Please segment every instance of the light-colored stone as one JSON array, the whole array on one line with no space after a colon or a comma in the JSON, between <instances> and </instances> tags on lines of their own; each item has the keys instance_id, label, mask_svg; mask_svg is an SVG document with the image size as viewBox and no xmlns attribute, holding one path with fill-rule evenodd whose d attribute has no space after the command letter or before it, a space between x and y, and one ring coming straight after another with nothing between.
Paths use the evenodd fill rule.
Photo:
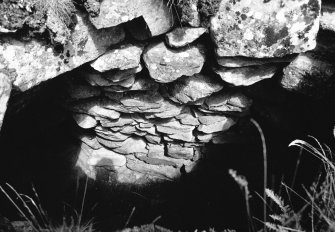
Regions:
<instances>
[{"instance_id":1,"label":"light-colored stone","mask_svg":"<svg viewBox=\"0 0 335 232\"><path fill-rule=\"evenodd\" d=\"M167 179L175 179L180 177L181 176L180 169L175 168L171 166L160 166L144 163L146 162L141 161L135 157L131 155L127 157L127 162L126 166L130 169L137 172L144 173L142 174L157 176L158 178Z\"/></svg>"},{"instance_id":2,"label":"light-colored stone","mask_svg":"<svg viewBox=\"0 0 335 232\"><path fill-rule=\"evenodd\" d=\"M175 50L170 49L165 46L164 42L160 42L149 45L144 53L143 57L145 64L149 71L150 75L156 82L165 83L171 82L175 80L184 75L187 76L191 76L195 74L200 72L203 66L205 59L203 52L203 48L196 46L190 46L186 48Z\"/></svg>"},{"instance_id":3,"label":"light-colored stone","mask_svg":"<svg viewBox=\"0 0 335 232\"><path fill-rule=\"evenodd\" d=\"M131 20L141 17L143 18L152 36L156 36L167 32L173 27L174 23L174 17L172 12L169 8L166 0L159 1L155 0L105 0L101 2L99 15L96 17L91 17L91 20L95 27L99 29L112 27Z\"/></svg>"},{"instance_id":4,"label":"light-colored stone","mask_svg":"<svg viewBox=\"0 0 335 232\"><path fill-rule=\"evenodd\" d=\"M140 64L140 60L143 49L141 46L129 44L126 44L110 50L91 63L91 67L100 72L103 72L108 71L112 69L117 69L124 70L128 69L137 68Z\"/></svg>"},{"instance_id":5,"label":"light-colored stone","mask_svg":"<svg viewBox=\"0 0 335 232\"><path fill-rule=\"evenodd\" d=\"M205 28L201 28L183 27L179 27L181 28L176 28L172 31L166 34L166 39L167 43L170 47L177 48L183 47L193 42L208 30Z\"/></svg>"},{"instance_id":6,"label":"light-colored stone","mask_svg":"<svg viewBox=\"0 0 335 232\"><path fill-rule=\"evenodd\" d=\"M299 0L265 1L261 0L245 1L236 1L222 0L220 4L219 10L214 17L211 18L210 25L210 29L212 38L217 47L216 53L220 56L239 56L256 57L260 58L265 57L281 57L288 54L304 52L313 49L316 45L315 39L319 29L321 2L320 0Z\"/></svg>"},{"instance_id":7,"label":"light-colored stone","mask_svg":"<svg viewBox=\"0 0 335 232\"><path fill-rule=\"evenodd\" d=\"M174 82L169 85L168 90L170 97L170 99L176 102L181 104L185 104L190 102L194 102L198 100L209 96L213 93L220 91L223 87L223 83L215 76L209 76L201 74L196 74L189 77L183 77Z\"/></svg>"},{"instance_id":8,"label":"light-colored stone","mask_svg":"<svg viewBox=\"0 0 335 232\"><path fill-rule=\"evenodd\" d=\"M130 137L123 142L121 146L113 149L114 151L122 154L127 155L135 153L140 153L147 154L148 152L148 150L146 148L146 143L142 138L133 136L134 137Z\"/></svg>"},{"instance_id":9,"label":"light-colored stone","mask_svg":"<svg viewBox=\"0 0 335 232\"><path fill-rule=\"evenodd\" d=\"M97 122L94 117L91 116L86 114L80 114L76 113L72 115L74 116L73 117L76 122L81 128L88 129L95 127L97 124Z\"/></svg>"},{"instance_id":10,"label":"light-colored stone","mask_svg":"<svg viewBox=\"0 0 335 232\"><path fill-rule=\"evenodd\" d=\"M0 70L0 130L2 125L4 116L7 108L7 103L9 99L12 87L12 84L10 80L7 75L3 74Z\"/></svg>"},{"instance_id":11,"label":"light-colored stone","mask_svg":"<svg viewBox=\"0 0 335 232\"><path fill-rule=\"evenodd\" d=\"M105 108L101 102L101 101L93 99L94 100L89 100L76 103L75 102L71 108L71 110L74 112L82 113L91 115L95 117L99 117L111 119L117 119L120 117L120 113L112 109Z\"/></svg>"},{"instance_id":12,"label":"light-colored stone","mask_svg":"<svg viewBox=\"0 0 335 232\"><path fill-rule=\"evenodd\" d=\"M184 147L179 144L168 144L167 147L167 155L174 158L179 159L192 159L194 155L194 149L189 147Z\"/></svg>"},{"instance_id":13,"label":"light-colored stone","mask_svg":"<svg viewBox=\"0 0 335 232\"><path fill-rule=\"evenodd\" d=\"M126 157L123 155L121 155L105 148L101 148L97 150L95 150L93 151L89 159L88 160L88 164L94 166L108 166L117 167L124 166L126 163Z\"/></svg>"},{"instance_id":14,"label":"light-colored stone","mask_svg":"<svg viewBox=\"0 0 335 232\"><path fill-rule=\"evenodd\" d=\"M265 79L268 79L274 76L278 68L276 65L263 65L259 66L253 66L237 68L217 68L213 70L221 77L221 79L224 81L235 86L249 86L255 83Z\"/></svg>"},{"instance_id":15,"label":"light-colored stone","mask_svg":"<svg viewBox=\"0 0 335 232\"><path fill-rule=\"evenodd\" d=\"M96 30L90 23L87 17L77 12L76 17L77 23L71 35L71 39L69 43L65 45L63 53L58 55L54 52L53 48L40 41L33 39L25 42L17 40L7 35L0 38L0 64L5 67L0 68L7 70L10 75L10 79L14 80L13 85L23 91L24 91L42 82L57 76L63 73L71 70L85 63L95 59L102 54L112 45L121 42L125 36L122 26L115 27L102 30Z\"/></svg>"}]
</instances>

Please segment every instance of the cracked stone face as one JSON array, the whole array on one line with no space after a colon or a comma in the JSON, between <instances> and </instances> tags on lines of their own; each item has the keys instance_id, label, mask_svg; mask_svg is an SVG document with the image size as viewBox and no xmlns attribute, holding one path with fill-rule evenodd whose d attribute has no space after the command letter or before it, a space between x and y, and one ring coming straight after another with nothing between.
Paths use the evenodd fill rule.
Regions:
<instances>
[{"instance_id":1,"label":"cracked stone face","mask_svg":"<svg viewBox=\"0 0 335 232\"><path fill-rule=\"evenodd\" d=\"M235 1L223 0L220 4L220 8L216 15L211 19L210 26L211 35L214 42L217 47L216 52L218 56L241 56L262 58L265 57L281 57L290 54L304 52L313 49L316 45L316 36L319 28L321 0L284 0L278 1L272 0L268 1L258 0Z\"/></svg>"}]
</instances>

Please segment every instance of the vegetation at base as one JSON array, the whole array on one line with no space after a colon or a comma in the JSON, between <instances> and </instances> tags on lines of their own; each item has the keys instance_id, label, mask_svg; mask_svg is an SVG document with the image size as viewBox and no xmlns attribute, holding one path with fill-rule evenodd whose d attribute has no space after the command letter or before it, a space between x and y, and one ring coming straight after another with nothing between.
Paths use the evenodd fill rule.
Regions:
<instances>
[{"instance_id":1,"label":"vegetation at base","mask_svg":"<svg viewBox=\"0 0 335 232\"><path fill-rule=\"evenodd\" d=\"M293 231L298 232L308 231L327 232L335 231L335 159L334 154L327 145L321 144L316 138L312 137L313 144L302 140L295 140L289 144L289 147L295 146L312 155L321 162L322 167L322 171L316 178L316 179L309 188L303 186L304 194L300 194L295 190L284 183L280 183L283 190L280 195L275 193L274 191L266 187L264 189L265 197L261 197L269 213L262 220L254 218L251 212L249 200L251 196L248 187L248 183L245 177L237 174L235 170L230 170L229 173L242 190L246 204L246 208L247 212L250 232L261 231L289 232ZM302 201L302 206L298 208L294 207L290 199L294 196ZM257 228L256 222L261 223L264 228ZM271 201L267 205L267 199ZM286 193L285 198L285 202L283 193ZM275 207L270 207L271 203ZM264 169L268 168L264 165Z\"/></svg>"}]
</instances>

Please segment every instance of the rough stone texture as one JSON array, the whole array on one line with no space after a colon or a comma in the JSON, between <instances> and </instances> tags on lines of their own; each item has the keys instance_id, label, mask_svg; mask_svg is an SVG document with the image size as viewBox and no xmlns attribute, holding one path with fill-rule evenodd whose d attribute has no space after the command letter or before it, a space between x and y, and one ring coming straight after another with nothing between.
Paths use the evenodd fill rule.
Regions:
<instances>
[{"instance_id":1,"label":"rough stone texture","mask_svg":"<svg viewBox=\"0 0 335 232\"><path fill-rule=\"evenodd\" d=\"M194 151L193 148L188 147L184 147L178 144L168 144L167 147L167 155L174 158L179 159L192 159L194 155Z\"/></svg>"},{"instance_id":2,"label":"rough stone texture","mask_svg":"<svg viewBox=\"0 0 335 232\"><path fill-rule=\"evenodd\" d=\"M91 20L95 27L99 29L112 27L131 20L136 18L143 17L144 20L151 33L151 36L156 36L164 33L170 30L174 24L174 18L171 10L168 8L167 1L163 0L162 1L150 0L104 0L100 6L100 14L96 17L91 17Z\"/></svg>"},{"instance_id":3,"label":"rough stone texture","mask_svg":"<svg viewBox=\"0 0 335 232\"><path fill-rule=\"evenodd\" d=\"M327 30L331 30L329 31L335 32L335 5L333 4L327 4L322 6L322 15L320 19L320 25L322 29Z\"/></svg>"},{"instance_id":4,"label":"rough stone texture","mask_svg":"<svg viewBox=\"0 0 335 232\"><path fill-rule=\"evenodd\" d=\"M211 134L217 132L222 132L227 130L232 126L235 124L235 120L228 118L224 116L218 115L214 115L216 116L205 116L199 117L199 120L201 124L197 129L197 130L206 134Z\"/></svg>"},{"instance_id":5,"label":"rough stone texture","mask_svg":"<svg viewBox=\"0 0 335 232\"><path fill-rule=\"evenodd\" d=\"M220 76L222 80L235 86L248 86L253 84L262 80L271 78L275 74L278 69L277 65L263 65L261 66L253 66L237 68L216 68L214 71Z\"/></svg>"},{"instance_id":6,"label":"rough stone texture","mask_svg":"<svg viewBox=\"0 0 335 232\"><path fill-rule=\"evenodd\" d=\"M139 66L140 64L140 59L142 52L143 48L139 46L130 44L126 44L111 50L107 52L91 63L91 67L100 72L104 72L113 69L118 69L122 70L135 68Z\"/></svg>"},{"instance_id":7,"label":"rough stone texture","mask_svg":"<svg viewBox=\"0 0 335 232\"><path fill-rule=\"evenodd\" d=\"M183 47L191 43L197 39L208 30L205 28L198 28L184 27L180 27L182 28L177 28L170 32L166 34L166 38L167 44L171 47L176 48Z\"/></svg>"},{"instance_id":8,"label":"rough stone texture","mask_svg":"<svg viewBox=\"0 0 335 232\"><path fill-rule=\"evenodd\" d=\"M321 0L299 0L265 1L261 0L247 1L234 1L222 0L217 14L211 18L210 27L212 38L217 47L216 53L220 56L239 56L256 57L260 58L265 57L281 57L288 54L304 52L312 49L317 45L315 40L319 27L321 4Z\"/></svg>"},{"instance_id":9,"label":"rough stone texture","mask_svg":"<svg viewBox=\"0 0 335 232\"><path fill-rule=\"evenodd\" d=\"M11 81L10 80L7 75L4 74L0 72L0 130L1 128L4 116L6 111L7 105L7 103L9 99L12 87Z\"/></svg>"},{"instance_id":10,"label":"rough stone texture","mask_svg":"<svg viewBox=\"0 0 335 232\"><path fill-rule=\"evenodd\" d=\"M200 74L196 74L189 77L185 77L181 78L174 82L169 85L168 90L170 97L170 99L176 102L181 104L185 104L189 102L194 102L198 100L211 95L212 93L220 91L223 87L223 83L218 80L215 76L209 76Z\"/></svg>"},{"instance_id":11,"label":"rough stone texture","mask_svg":"<svg viewBox=\"0 0 335 232\"><path fill-rule=\"evenodd\" d=\"M158 43L149 45L144 53L143 57L145 64L149 71L151 77L156 81L162 83L166 83L171 82L175 80L184 75L189 76L193 75L200 72L203 66L205 59L202 48L195 46L191 46L184 49L174 50L167 48L163 42Z\"/></svg>"},{"instance_id":12,"label":"rough stone texture","mask_svg":"<svg viewBox=\"0 0 335 232\"><path fill-rule=\"evenodd\" d=\"M56 54L53 48L35 39L27 42L19 41L9 36L4 36L0 38L0 72L7 73L13 81L14 86L24 91L38 84L43 81L50 79L63 73L71 70L85 63L95 59L102 54L113 44L121 42L125 36L123 28L120 26L102 30L97 30L89 23L88 18L83 15L78 13L76 16L77 23L71 35L71 41L64 47L64 52L60 54Z\"/></svg>"},{"instance_id":13,"label":"rough stone texture","mask_svg":"<svg viewBox=\"0 0 335 232\"><path fill-rule=\"evenodd\" d=\"M199 27L201 23L201 20L197 5L198 5L198 0L184 0L180 1L177 2L179 2L180 14L181 22L185 24L187 24L194 27Z\"/></svg>"}]
</instances>

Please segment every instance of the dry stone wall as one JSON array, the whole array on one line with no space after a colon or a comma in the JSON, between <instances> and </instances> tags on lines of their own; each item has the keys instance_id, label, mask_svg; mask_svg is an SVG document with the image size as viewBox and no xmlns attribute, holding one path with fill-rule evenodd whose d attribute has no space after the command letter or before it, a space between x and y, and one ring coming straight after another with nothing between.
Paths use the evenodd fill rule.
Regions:
<instances>
[{"instance_id":1,"label":"dry stone wall","mask_svg":"<svg viewBox=\"0 0 335 232\"><path fill-rule=\"evenodd\" d=\"M248 115L252 102L241 90L276 75L284 88L300 91L309 94L310 83L319 78L329 81L335 72L333 62L322 55L328 52L320 42L315 50L321 15L321 0L260 0L250 1L228 0L214 1L196 0L162 1L155 0L133 1L103 0L105 1L85 1L85 7L88 13L77 13L78 21L70 41L62 54L53 53L51 48L35 40L23 43L13 39L9 33L0 36L0 84L0 116L2 115L12 86L24 91L43 81L80 66L68 74L66 82L68 97L63 103L81 129L76 132L76 137L82 142L77 164L89 177L98 178L100 171L116 176L119 182L134 184L177 178L193 169L205 153L204 147L208 143L229 143L238 129L238 121ZM333 9L328 7L325 16L321 21L324 30L332 30L332 21L328 19Z\"/></svg>"}]
</instances>

